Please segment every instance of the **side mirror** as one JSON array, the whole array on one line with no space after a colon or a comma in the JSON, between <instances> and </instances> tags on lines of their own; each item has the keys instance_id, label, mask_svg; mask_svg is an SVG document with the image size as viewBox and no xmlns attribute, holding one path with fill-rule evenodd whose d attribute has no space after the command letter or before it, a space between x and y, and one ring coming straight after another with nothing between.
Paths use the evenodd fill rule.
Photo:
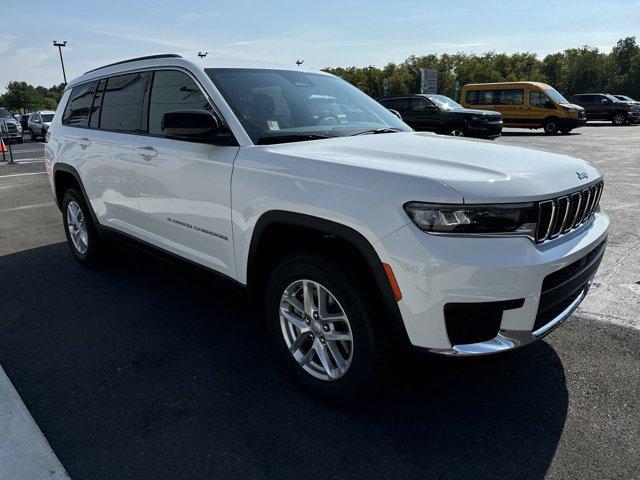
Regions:
<instances>
[{"instance_id":1,"label":"side mirror","mask_svg":"<svg viewBox=\"0 0 640 480\"><path fill-rule=\"evenodd\" d=\"M610 100L605 98L603 98L602 101L602 103L606 104L610 103Z\"/></svg>"},{"instance_id":2,"label":"side mirror","mask_svg":"<svg viewBox=\"0 0 640 480\"><path fill-rule=\"evenodd\" d=\"M217 135L219 131L219 122L216 116L212 112L202 109L192 109L190 110L181 110L164 113L161 128L166 137L183 140L205 141L211 139Z\"/></svg>"},{"instance_id":3,"label":"side mirror","mask_svg":"<svg viewBox=\"0 0 640 480\"><path fill-rule=\"evenodd\" d=\"M388 109L390 112L396 116L401 120L402 120L402 117L400 113L396 110L392 109Z\"/></svg>"},{"instance_id":4,"label":"side mirror","mask_svg":"<svg viewBox=\"0 0 640 480\"><path fill-rule=\"evenodd\" d=\"M37 123L41 123L41 120L40 120L36 118L32 120L34 121L32 122Z\"/></svg>"}]
</instances>

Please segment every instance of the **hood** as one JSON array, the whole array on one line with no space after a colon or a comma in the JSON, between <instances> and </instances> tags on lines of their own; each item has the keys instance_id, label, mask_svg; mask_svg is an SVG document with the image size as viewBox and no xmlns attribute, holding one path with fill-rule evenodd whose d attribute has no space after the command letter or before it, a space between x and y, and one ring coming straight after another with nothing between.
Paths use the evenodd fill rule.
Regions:
<instances>
[{"instance_id":1,"label":"hood","mask_svg":"<svg viewBox=\"0 0 640 480\"><path fill-rule=\"evenodd\" d=\"M463 108L463 109L450 110L453 112L457 112L473 114L488 116L501 116L501 113L497 111L486 110L474 109Z\"/></svg>"},{"instance_id":2,"label":"hood","mask_svg":"<svg viewBox=\"0 0 640 480\"><path fill-rule=\"evenodd\" d=\"M579 111L584 110L584 107L581 106L576 104L570 103L560 103L559 105L563 107L572 108L573 108Z\"/></svg>"},{"instance_id":3,"label":"hood","mask_svg":"<svg viewBox=\"0 0 640 480\"><path fill-rule=\"evenodd\" d=\"M550 198L595 182L602 177L602 173L583 160L564 155L518 147L499 145L493 142L442 136L428 133L403 132L397 133L344 137L267 146L271 152L395 173L437 181L453 189L463 197L465 203L494 202L498 203L521 202ZM413 200L429 201L428 198L417 198Z\"/></svg>"}]
</instances>

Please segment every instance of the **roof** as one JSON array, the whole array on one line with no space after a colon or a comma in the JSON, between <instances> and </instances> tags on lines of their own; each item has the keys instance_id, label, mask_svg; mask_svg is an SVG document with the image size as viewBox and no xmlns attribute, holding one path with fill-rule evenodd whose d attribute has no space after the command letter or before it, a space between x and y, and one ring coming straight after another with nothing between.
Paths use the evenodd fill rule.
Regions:
<instances>
[{"instance_id":1,"label":"roof","mask_svg":"<svg viewBox=\"0 0 640 480\"><path fill-rule=\"evenodd\" d=\"M175 66L186 68L191 71L202 70L209 68L242 68L247 69L251 68L298 71L328 75L332 75L324 72L309 70L301 67L278 63L268 62L261 60L244 60L217 58L213 57L191 61L176 54L161 54L134 58L113 63L88 71L84 74L70 81L66 89L88 81L139 69L158 67Z\"/></svg>"},{"instance_id":2,"label":"roof","mask_svg":"<svg viewBox=\"0 0 640 480\"><path fill-rule=\"evenodd\" d=\"M505 82L483 83L475 83L465 84L462 88L473 87L494 87L517 86L522 86L527 85L532 86L536 86L542 89L549 89L554 88L547 84L541 82L525 81L517 81L515 82Z\"/></svg>"}]
</instances>

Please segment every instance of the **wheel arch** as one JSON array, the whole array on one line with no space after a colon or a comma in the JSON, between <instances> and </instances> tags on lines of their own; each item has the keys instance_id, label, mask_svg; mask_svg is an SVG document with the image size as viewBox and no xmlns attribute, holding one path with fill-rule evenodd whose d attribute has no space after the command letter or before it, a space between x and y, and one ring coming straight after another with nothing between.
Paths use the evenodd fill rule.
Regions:
<instances>
[{"instance_id":1,"label":"wheel arch","mask_svg":"<svg viewBox=\"0 0 640 480\"><path fill-rule=\"evenodd\" d=\"M92 207L78 171L71 165L58 162L54 164L52 171L53 187L57 206L62 211L62 203L65 191L69 188L74 186L79 189L79 193L83 196L84 200L88 207L92 219L96 228L99 228L99 223Z\"/></svg>"},{"instance_id":2,"label":"wheel arch","mask_svg":"<svg viewBox=\"0 0 640 480\"><path fill-rule=\"evenodd\" d=\"M276 210L266 212L259 218L253 231L249 249L247 265L247 286L252 292L260 291L265 284L271 268L288 250L286 242L282 242L284 235L293 232L301 236L305 241L305 246L309 248L329 248L334 253L347 258L352 265L363 267L368 275L368 280L377 293L394 333L398 334L402 340L409 342L399 308L381 260L370 242L360 233L348 226L330 220L295 212Z\"/></svg>"}]
</instances>

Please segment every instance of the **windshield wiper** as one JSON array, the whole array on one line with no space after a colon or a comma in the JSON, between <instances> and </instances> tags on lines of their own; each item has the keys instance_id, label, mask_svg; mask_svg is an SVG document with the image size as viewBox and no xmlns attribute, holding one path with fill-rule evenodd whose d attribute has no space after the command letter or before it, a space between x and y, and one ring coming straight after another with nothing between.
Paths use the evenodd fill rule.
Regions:
<instances>
[{"instance_id":1,"label":"windshield wiper","mask_svg":"<svg viewBox=\"0 0 640 480\"><path fill-rule=\"evenodd\" d=\"M267 136L261 137L257 139L256 144L264 145L271 144L284 143L300 141L314 140L331 138L335 138L335 136L320 134L306 133L308 134L295 134L275 136Z\"/></svg>"},{"instance_id":2,"label":"windshield wiper","mask_svg":"<svg viewBox=\"0 0 640 480\"><path fill-rule=\"evenodd\" d=\"M403 130L396 128L382 127L384 128L380 128L363 131L352 134L349 136L354 136L372 134L378 134L391 133L400 132Z\"/></svg>"}]
</instances>

